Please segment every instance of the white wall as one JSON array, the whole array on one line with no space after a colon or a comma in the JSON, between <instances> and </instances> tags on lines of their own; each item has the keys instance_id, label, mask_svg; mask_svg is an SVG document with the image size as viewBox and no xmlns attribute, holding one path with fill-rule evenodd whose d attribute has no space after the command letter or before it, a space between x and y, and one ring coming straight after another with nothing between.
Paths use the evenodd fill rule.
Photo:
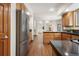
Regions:
<instances>
[{"instance_id":1,"label":"white wall","mask_svg":"<svg viewBox=\"0 0 79 59\"><path fill-rule=\"evenodd\" d=\"M37 35L37 17L36 19L35 15L33 15L33 35Z\"/></svg>"},{"instance_id":2,"label":"white wall","mask_svg":"<svg viewBox=\"0 0 79 59\"><path fill-rule=\"evenodd\" d=\"M11 50L10 54L11 56L15 56L16 54L16 4L15 3L11 3L11 23L10 21L11 25L11 28L10 26L11 30L10 35L11 33L10 40L10 50Z\"/></svg>"},{"instance_id":3,"label":"white wall","mask_svg":"<svg viewBox=\"0 0 79 59\"><path fill-rule=\"evenodd\" d=\"M29 21L29 29L32 29L32 39L33 41L34 29L33 27L34 27L33 23L34 22L33 17L33 16L32 14Z\"/></svg>"},{"instance_id":4,"label":"white wall","mask_svg":"<svg viewBox=\"0 0 79 59\"><path fill-rule=\"evenodd\" d=\"M52 20L50 21L49 19L48 24L45 20L43 23L44 23L44 29L45 27L44 31L49 31L49 27L51 24L51 31L55 31L54 32L58 31L57 28L57 24L61 24L61 20ZM61 31L62 31L62 30L61 29Z\"/></svg>"},{"instance_id":5,"label":"white wall","mask_svg":"<svg viewBox=\"0 0 79 59\"><path fill-rule=\"evenodd\" d=\"M33 29L33 17L30 17L29 24L29 29Z\"/></svg>"},{"instance_id":6,"label":"white wall","mask_svg":"<svg viewBox=\"0 0 79 59\"><path fill-rule=\"evenodd\" d=\"M49 27L51 25L51 31L54 31L54 32L59 31L57 30L58 28L57 28L57 24L61 24L62 25L62 23L61 20L37 20L36 18L34 18L34 24L33 25L35 26L33 27L35 31L34 34L38 35L38 32L43 30L43 31L49 31ZM62 31L62 26L61 26L61 31ZM44 25L44 30L42 28L43 28ZM40 27L41 25L42 27ZM47 21L48 21L48 24ZM39 19L39 18L38 18ZM41 23L41 24L40 23ZM42 30L41 29L42 29Z\"/></svg>"}]
</instances>

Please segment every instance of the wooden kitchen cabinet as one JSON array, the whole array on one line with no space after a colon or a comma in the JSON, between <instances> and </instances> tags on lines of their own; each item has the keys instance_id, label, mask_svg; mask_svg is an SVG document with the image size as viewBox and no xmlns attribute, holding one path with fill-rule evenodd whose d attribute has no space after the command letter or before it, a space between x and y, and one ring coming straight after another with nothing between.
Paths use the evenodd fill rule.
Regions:
<instances>
[{"instance_id":1,"label":"wooden kitchen cabinet","mask_svg":"<svg viewBox=\"0 0 79 59\"><path fill-rule=\"evenodd\" d=\"M67 38L64 36L66 36L63 32L61 35L61 39L63 40Z\"/></svg>"},{"instance_id":2,"label":"wooden kitchen cabinet","mask_svg":"<svg viewBox=\"0 0 79 59\"><path fill-rule=\"evenodd\" d=\"M74 14L75 18L75 27L79 27L79 9L74 11L75 12L75 16Z\"/></svg>"},{"instance_id":3,"label":"wooden kitchen cabinet","mask_svg":"<svg viewBox=\"0 0 79 59\"><path fill-rule=\"evenodd\" d=\"M61 40L61 33L54 33L54 39L57 40Z\"/></svg>"},{"instance_id":4,"label":"wooden kitchen cabinet","mask_svg":"<svg viewBox=\"0 0 79 59\"><path fill-rule=\"evenodd\" d=\"M46 43L46 44L50 42L50 40L61 40L61 33L59 32L44 32L43 37L43 42Z\"/></svg>"},{"instance_id":5,"label":"wooden kitchen cabinet","mask_svg":"<svg viewBox=\"0 0 79 59\"><path fill-rule=\"evenodd\" d=\"M76 10L69 12L63 14L62 17L62 24L63 30L69 30L70 29L75 30L79 30L79 9L76 9Z\"/></svg>"},{"instance_id":6,"label":"wooden kitchen cabinet","mask_svg":"<svg viewBox=\"0 0 79 59\"><path fill-rule=\"evenodd\" d=\"M17 3L16 5L16 9L21 10L21 3Z\"/></svg>"},{"instance_id":7,"label":"wooden kitchen cabinet","mask_svg":"<svg viewBox=\"0 0 79 59\"><path fill-rule=\"evenodd\" d=\"M67 27L69 23L68 19L67 18L67 13L63 15L63 20L62 21L63 27Z\"/></svg>"},{"instance_id":8,"label":"wooden kitchen cabinet","mask_svg":"<svg viewBox=\"0 0 79 59\"><path fill-rule=\"evenodd\" d=\"M47 44L51 41L49 40L68 40L75 39L79 39L79 35L75 35L70 33L60 32L44 32L43 37L43 41L46 45Z\"/></svg>"},{"instance_id":9,"label":"wooden kitchen cabinet","mask_svg":"<svg viewBox=\"0 0 79 59\"><path fill-rule=\"evenodd\" d=\"M71 38L71 34L63 33L62 32L61 39L64 40L70 40Z\"/></svg>"},{"instance_id":10,"label":"wooden kitchen cabinet","mask_svg":"<svg viewBox=\"0 0 79 59\"><path fill-rule=\"evenodd\" d=\"M72 35L72 39L79 39L79 35Z\"/></svg>"},{"instance_id":11,"label":"wooden kitchen cabinet","mask_svg":"<svg viewBox=\"0 0 79 59\"><path fill-rule=\"evenodd\" d=\"M25 3L16 3L16 9L19 10L26 11L27 7L23 4Z\"/></svg>"},{"instance_id":12,"label":"wooden kitchen cabinet","mask_svg":"<svg viewBox=\"0 0 79 59\"><path fill-rule=\"evenodd\" d=\"M74 12L72 11L73 12L68 12L64 14L63 13L62 20L62 24L63 28L66 27L64 28L70 27L68 28L72 27L73 29L74 25Z\"/></svg>"},{"instance_id":13,"label":"wooden kitchen cabinet","mask_svg":"<svg viewBox=\"0 0 79 59\"><path fill-rule=\"evenodd\" d=\"M45 32L43 35L43 42L44 44L48 44L50 41L51 40L55 39L54 38L54 33L49 32Z\"/></svg>"}]
</instances>

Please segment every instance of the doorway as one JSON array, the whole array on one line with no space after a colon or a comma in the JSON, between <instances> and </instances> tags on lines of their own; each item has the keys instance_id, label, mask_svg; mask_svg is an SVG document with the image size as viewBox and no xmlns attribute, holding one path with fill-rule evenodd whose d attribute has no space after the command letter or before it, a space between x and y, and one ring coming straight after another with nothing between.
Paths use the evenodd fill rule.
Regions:
<instances>
[{"instance_id":1,"label":"doorway","mask_svg":"<svg viewBox=\"0 0 79 59\"><path fill-rule=\"evenodd\" d=\"M6 3L8 4L0 4L0 56L9 56L10 54L10 4Z\"/></svg>"}]
</instances>

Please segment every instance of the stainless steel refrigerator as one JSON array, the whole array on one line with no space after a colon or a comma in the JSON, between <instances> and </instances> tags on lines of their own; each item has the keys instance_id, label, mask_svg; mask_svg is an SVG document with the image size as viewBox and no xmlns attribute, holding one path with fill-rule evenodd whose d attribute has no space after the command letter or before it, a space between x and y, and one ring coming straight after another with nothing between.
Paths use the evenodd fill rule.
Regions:
<instances>
[{"instance_id":1,"label":"stainless steel refrigerator","mask_svg":"<svg viewBox=\"0 0 79 59\"><path fill-rule=\"evenodd\" d=\"M16 55L19 56L25 56L27 54L28 50L28 36L29 26L28 19L29 21L29 16L24 12L20 10L16 10Z\"/></svg>"}]
</instances>

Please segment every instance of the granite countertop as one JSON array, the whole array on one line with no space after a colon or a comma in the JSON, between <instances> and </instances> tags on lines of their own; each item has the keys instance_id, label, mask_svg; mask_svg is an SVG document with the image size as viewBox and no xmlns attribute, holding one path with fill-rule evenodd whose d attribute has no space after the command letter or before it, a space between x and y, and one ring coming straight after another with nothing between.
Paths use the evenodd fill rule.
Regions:
<instances>
[{"instance_id":1,"label":"granite countertop","mask_svg":"<svg viewBox=\"0 0 79 59\"><path fill-rule=\"evenodd\" d=\"M52 32L54 31L48 31L43 33L61 33L57 31Z\"/></svg>"},{"instance_id":2,"label":"granite countertop","mask_svg":"<svg viewBox=\"0 0 79 59\"><path fill-rule=\"evenodd\" d=\"M75 33L67 32L61 32L64 33L75 35L79 35L79 33Z\"/></svg>"},{"instance_id":3,"label":"granite countertop","mask_svg":"<svg viewBox=\"0 0 79 59\"><path fill-rule=\"evenodd\" d=\"M53 45L58 52L63 56L79 56L79 43L75 43L69 40L51 40L50 43L51 41L51 45Z\"/></svg>"}]
</instances>

